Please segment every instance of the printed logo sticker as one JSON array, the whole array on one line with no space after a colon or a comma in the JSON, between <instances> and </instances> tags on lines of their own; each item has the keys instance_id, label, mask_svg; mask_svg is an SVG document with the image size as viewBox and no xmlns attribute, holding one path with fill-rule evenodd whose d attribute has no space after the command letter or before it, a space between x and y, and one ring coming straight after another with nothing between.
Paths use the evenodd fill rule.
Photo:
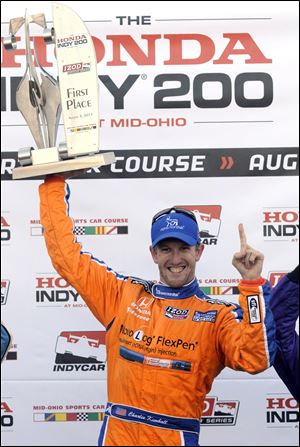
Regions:
<instances>
[{"instance_id":1,"label":"printed logo sticker","mask_svg":"<svg viewBox=\"0 0 300 447\"><path fill-rule=\"evenodd\" d=\"M261 321L260 308L259 303L259 299L258 295L250 295L248 296L247 297L248 307L250 323L253 324L262 322Z\"/></svg>"},{"instance_id":2,"label":"printed logo sticker","mask_svg":"<svg viewBox=\"0 0 300 447\"><path fill-rule=\"evenodd\" d=\"M216 321L217 311L215 310L210 310L212 311L203 312L199 311L195 311L193 316L192 320L196 322L209 322L213 323Z\"/></svg>"},{"instance_id":3,"label":"printed logo sticker","mask_svg":"<svg viewBox=\"0 0 300 447\"><path fill-rule=\"evenodd\" d=\"M238 414L239 405L239 401L233 401L229 400L219 401L218 398L219 397L207 396L204 402L204 407L200 423L203 425L218 426L230 426L236 425L237 418Z\"/></svg>"},{"instance_id":4,"label":"printed logo sticker","mask_svg":"<svg viewBox=\"0 0 300 447\"><path fill-rule=\"evenodd\" d=\"M170 319L179 320L183 320L187 319L189 313L189 309L179 309L171 306L167 306L165 309L164 315L168 318Z\"/></svg>"}]
</instances>

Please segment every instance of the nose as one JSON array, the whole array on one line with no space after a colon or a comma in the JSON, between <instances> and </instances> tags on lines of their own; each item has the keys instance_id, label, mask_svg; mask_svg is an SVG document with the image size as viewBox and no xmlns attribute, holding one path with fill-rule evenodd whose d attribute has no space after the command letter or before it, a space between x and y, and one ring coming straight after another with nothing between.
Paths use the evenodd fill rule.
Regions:
<instances>
[{"instance_id":1,"label":"nose","mask_svg":"<svg viewBox=\"0 0 300 447\"><path fill-rule=\"evenodd\" d=\"M181 256L179 251L177 250L173 250L171 256L171 261L173 265L176 265L180 263L181 261Z\"/></svg>"}]
</instances>

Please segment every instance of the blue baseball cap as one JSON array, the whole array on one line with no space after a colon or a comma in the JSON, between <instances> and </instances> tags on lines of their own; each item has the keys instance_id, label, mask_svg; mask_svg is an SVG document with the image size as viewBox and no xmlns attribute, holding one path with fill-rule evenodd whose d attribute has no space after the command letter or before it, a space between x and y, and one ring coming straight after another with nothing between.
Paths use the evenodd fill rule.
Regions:
<instances>
[{"instance_id":1,"label":"blue baseball cap","mask_svg":"<svg viewBox=\"0 0 300 447\"><path fill-rule=\"evenodd\" d=\"M174 238L182 241L191 246L193 246L200 243L201 241L199 234L199 230L195 215L192 211L176 207L175 207L161 211L154 216L152 222L151 234L152 244L153 247L163 240L169 238Z\"/></svg>"}]
</instances>

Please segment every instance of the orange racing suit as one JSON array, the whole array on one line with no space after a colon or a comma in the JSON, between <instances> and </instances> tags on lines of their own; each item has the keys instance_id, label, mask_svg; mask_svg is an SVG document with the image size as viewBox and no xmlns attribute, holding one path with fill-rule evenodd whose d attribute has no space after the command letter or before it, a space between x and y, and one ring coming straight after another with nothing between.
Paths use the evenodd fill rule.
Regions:
<instances>
[{"instance_id":1,"label":"orange racing suit","mask_svg":"<svg viewBox=\"0 0 300 447\"><path fill-rule=\"evenodd\" d=\"M69 186L59 177L50 177L40 186L41 218L47 248L55 270L77 290L95 316L106 329L107 366L108 370L108 402L99 438L99 445L112 446L162 446L197 445L205 396L210 390L214 379L225 366L255 374L271 366L275 353L275 330L271 313L268 307L269 284L261 278L256 281L240 281L240 306L208 297L201 290L196 279L183 287L174 289L159 283L120 275L90 254L83 252L73 233L73 221L68 215ZM249 301L255 299L257 304L257 312L251 317Z\"/></svg>"}]
</instances>

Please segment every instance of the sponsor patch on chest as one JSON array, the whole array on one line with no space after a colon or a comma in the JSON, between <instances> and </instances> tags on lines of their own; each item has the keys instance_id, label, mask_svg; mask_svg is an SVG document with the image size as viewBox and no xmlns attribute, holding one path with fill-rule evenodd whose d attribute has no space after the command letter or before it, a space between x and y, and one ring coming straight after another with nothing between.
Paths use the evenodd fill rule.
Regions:
<instances>
[{"instance_id":1,"label":"sponsor patch on chest","mask_svg":"<svg viewBox=\"0 0 300 447\"><path fill-rule=\"evenodd\" d=\"M203 312L199 311L195 311L193 316L192 320L196 322L208 322L213 323L216 321L217 311L215 310L209 310L211 311Z\"/></svg>"},{"instance_id":2,"label":"sponsor patch on chest","mask_svg":"<svg viewBox=\"0 0 300 447\"><path fill-rule=\"evenodd\" d=\"M170 319L179 320L186 320L189 314L189 309L182 309L176 308L172 306L167 306L165 309L164 316Z\"/></svg>"}]
</instances>

